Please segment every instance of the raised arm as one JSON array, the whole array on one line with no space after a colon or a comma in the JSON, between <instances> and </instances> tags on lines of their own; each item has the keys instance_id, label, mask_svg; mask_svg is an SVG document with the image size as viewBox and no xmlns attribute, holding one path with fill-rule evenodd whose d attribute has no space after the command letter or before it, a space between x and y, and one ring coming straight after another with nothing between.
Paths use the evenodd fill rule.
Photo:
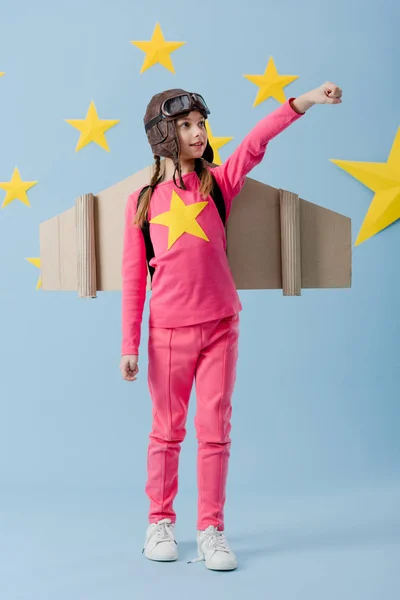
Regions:
<instances>
[{"instance_id":1,"label":"raised arm","mask_svg":"<svg viewBox=\"0 0 400 600\"><path fill-rule=\"evenodd\" d=\"M227 160L221 165L212 170L221 188L227 207L227 214L229 214L232 199L239 193L244 183L246 175L263 159L269 141L275 137L293 123L301 118L310 107L316 104L341 104L342 89L330 81L296 98L291 98L272 112L259 121Z\"/></svg>"},{"instance_id":2,"label":"raised arm","mask_svg":"<svg viewBox=\"0 0 400 600\"><path fill-rule=\"evenodd\" d=\"M212 170L219 184L228 208L230 208L231 201L240 191L243 185L246 176L264 157L268 143L271 140L293 123L302 117L304 113L298 112L291 104L295 99L291 98L282 105L261 119L246 136L227 160L221 165Z\"/></svg>"},{"instance_id":3,"label":"raised arm","mask_svg":"<svg viewBox=\"0 0 400 600\"><path fill-rule=\"evenodd\" d=\"M121 355L138 355L139 351L143 311L146 295L147 273L146 250L142 231L140 227L133 224L137 203L138 191L128 197L125 212L125 219L122 264L122 342Z\"/></svg>"}]
</instances>

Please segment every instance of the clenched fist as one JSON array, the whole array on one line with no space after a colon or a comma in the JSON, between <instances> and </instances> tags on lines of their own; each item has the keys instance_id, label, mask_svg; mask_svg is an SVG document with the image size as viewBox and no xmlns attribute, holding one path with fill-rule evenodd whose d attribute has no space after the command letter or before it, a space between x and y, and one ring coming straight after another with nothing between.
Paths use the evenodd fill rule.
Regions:
<instances>
[{"instance_id":1,"label":"clenched fist","mask_svg":"<svg viewBox=\"0 0 400 600\"><path fill-rule=\"evenodd\" d=\"M327 81L322 85L308 93L309 97L313 100L315 104L338 104L342 102L342 89L337 85L329 81Z\"/></svg>"},{"instance_id":2,"label":"clenched fist","mask_svg":"<svg viewBox=\"0 0 400 600\"><path fill-rule=\"evenodd\" d=\"M327 81L322 85L296 98L290 102L291 107L298 113L303 114L315 104L338 104L342 103L342 89L337 85L329 81Z\"/></svg>"},{"instance_id":3,"label":"clenched fist","mask_svg":"<svg viewBox=\"0 0 400 600\"><path fill-rule=\"evenodd\" d=\"M120 367L121 373L124 380L129 381L133 381L137 379L137 375L139 371L138 362L138 355L123 355L121 358Z\"/></svg>"}]
</instances>

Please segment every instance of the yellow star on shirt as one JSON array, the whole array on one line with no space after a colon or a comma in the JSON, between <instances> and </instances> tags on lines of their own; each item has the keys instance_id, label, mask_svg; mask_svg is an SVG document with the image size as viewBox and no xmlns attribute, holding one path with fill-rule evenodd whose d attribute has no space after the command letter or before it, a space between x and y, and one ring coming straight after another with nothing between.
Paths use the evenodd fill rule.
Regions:
<instances>
[{"instance_id":1,"label":"yellow star on shirt","mask_svg":"<svg viewBox=\"0 0 400 600\"><path fill-rule=\"evenodd\" d=\"M74 120L66 119L65 121L81 132L75 151L77 152L91 142L97 143L99 146L107 151L110 151L104 134L109 129L121 121L117 120L111 120L99 119L94 102L92 100L85 118L81 120Z\"/></svg>"},{"instance_id":2,"label":"yellow star on shirt","mask_svg":"<svg viewBox=\"0 0 400 600\"><path fill-rule=\"evenodd\" d=\"M214 152L214 156L213 163L220 165L222 161L221 160L218 150L234 138L230 137L214 137L210 127L208 121L206 121L206 128L209 142Z\"/></svg>"},{"instance_id":3,"label":"yellow star on shirt","mask_svg":"<svg viewBox=\"0 0 400 600\"><path fill-rule=\"evenodd\" d=\"M400 127L399 127L386 163L366 162L358 162L332 159L330 160L369 188L375 193L358 235L355 245L359 245L400 218Z\"/></svg>"},{"instance_id":4,"label":"yellow star on shirt","mask_svg":"<svg viewBox=\"0 0 400 600\"><path fill-rule=\"evenodd\" d=\"M15 167L10 182L0 182L0 188L5 190L7 192L1 208L3 208L12 202L13 200L17 199L19 200L29 207L31 206L26 192L31 188L39 182L33 181L26 182L22 181L19 171L17 167Z\"/></svg>"},{"instance_id":5,"label":"yellow star on shirt","mask_svg":"<svg viewBox=\"0 0 400 600\"><path fill-rule=\"evenodd\" d=\"M197 202L190 205L186 205L176 192L173 190L170 207L170 210L159 215L151 219L150 223L160 224L169 227L168 242L168 251L178 238L180 238L185 232L195 236L203 239L209 241L205 233L196 220L196 218L209 202L207 201Z\"/></svg>"},{"instance_id":6,"label":"yellow star on shirt","mask_svg":"<svg viewBox=\"0 0 400 600\"><path fill-rule=\"evenodd\" d=\"M272 97L279 102L283 104L286 100L285 94L283 88L298 78L298 76L284 75L279 75L277 71L273 57L271 56L265 71L263 75L243 75L249 80L260 88L253 105L255 107L270 97Z\"/></svg>"},{"instance_id":7,"label":"yellow star on shirt","mask_svg":"<svg viewBox=\"0 0 400 600\"><path fill-rule=\"evenodd\" d=\"M170 55L174 51L182 46L187 42L169 42L165 41L159 22L157 22L150 41L131 41L131 43L147 54L146 55L140 73L141 74L148 69L158 63L174 74L175 72Z\"/></svg>"},{"instance_id":8,"label":"yellow star on shirt","mask_svg":"<svg viewBox=\"0 0 400 600\"><path fill-rule=\"evenodd\" d=\"M26 260L35 266L40 269L41 267L41 259L39 258L26 258ZM42 280L40 276L37 283L36 290L38 290L42 285Z\"/></svg>"}]
</instances>

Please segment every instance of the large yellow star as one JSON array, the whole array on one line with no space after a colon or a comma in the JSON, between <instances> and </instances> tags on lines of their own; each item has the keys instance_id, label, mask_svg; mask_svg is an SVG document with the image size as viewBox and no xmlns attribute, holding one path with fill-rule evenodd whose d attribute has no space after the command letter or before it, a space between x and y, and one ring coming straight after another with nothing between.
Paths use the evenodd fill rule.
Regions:
<instances>
[{"instance_id":1,"label":"large yellow star","mask_svg":"<svg viewBox=\"0 0 400 600\"><path fill-rule=\"evenodd\" d=\"M0 188L6 190L6 195L1 208L3 208L16 199L20 200L22 202L30 208L30 204L26 192L39 182L33 181L26 182L22 181L19 171L17 167L15 167L12 176L11 180L8 182L0 182Z\"/></svg>"},{"instance_id":2,"label":"large yellow star","mask_svg":"<svg viewBox=\"0 0 400 600\"><path fill-rule=\"evenodd\" d=\"M150 41L132 41L130 42L141 50L146 53L146 55L140 73L141 74L146 70L158 63L159 63L175 75L175 72L170 55L174 51L182 46L187 42L169 42L165 41L159 22L157 22Z\"/></svg>"},{"instance_id":3,"label":"large yellow star","mask_svg":"<svg viewBox=\"0 0 400 600\"><path fill-rule=\"evenodd\" d=\"M249 80L260 88L253 105L255 107L270 97L272 97L282 104L286 101L285 93L284 93L283 88L298 78L298 76L284 75L279 75L278 73L272 56L271 56L265 71L263 75L243 75Z\"/></svg>"},{"instance_id":4,"label":"large yellow star","mask_svg":"<svg viewBox=\"0 0 400 600\"><path fill-rule=\"evenodd\" d=\"M221 160L218 150L234 138L230 137L214 137L209 124L206 120L206 128L209 142L214 152L214 156L213 163L220 165L222 161Z\"/></svg>"},{"instance_id":5,"label":"large yellow star","mask_svg":"<svg viewBox=\"0 0 400 600\"><path fill-rule=\"evenodd\" d=\"M117 120L111 120L99 119L94 102L92 100L85 118L81 120L74 120L66 119L65 121L81 132L75 151L77 152L91 142L97 143L102 148L109 152L109 148L104 133L109 129L121 121Z\"/></svg>"},{"instance_id":6,"label":"large yellow star","mask_svg":"<svg viewBox=\"0 0 400 600\"><path fill-rule=\"evenodd\" d=\"M374 196L359 232L355 245L359 245L400 218L400 127L399 127L386 163L364 162L358 162L332 159L330 160L375 192Z\"/></svg>"},{"instance_id":7,"label":"large yellow star","mask_svg":"<svg viewBox=\"0 0 400 600\"><path fill-rule=\"evenodd\" d=\"M39 258L26 258L26 260L35 266L40 269L41 267L41 259ZM40 276L37 283L36 290L38 290L42 285L42 281L41 276Z\"/></svg>"},{"instance_id":8,"label":"large yellow star","mask_svg":"<svg viewBox=\"0 0 400 600\"><path fill-rule=\"evenodd\" d=\"M159 215L151 219L150 223L160 224L169 227L168 242L168 251L178 238L180 238L185 232L200 238L209 241L205 233L196 220L196 218L208 203L208 201L198 202L190 205L186 205L176 192L173 190L170 207L170 210Z\"/></svg>"}]
</instances>

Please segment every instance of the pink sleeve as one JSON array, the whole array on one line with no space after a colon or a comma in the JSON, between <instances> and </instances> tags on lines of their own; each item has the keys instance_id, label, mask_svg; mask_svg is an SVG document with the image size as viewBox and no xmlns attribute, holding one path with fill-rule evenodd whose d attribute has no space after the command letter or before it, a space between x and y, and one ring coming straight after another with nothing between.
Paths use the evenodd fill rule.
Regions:
<instances>
[{"instance_id":1,"label":"pink sleeve","mask_svg":"<svg viewBox=\"0 0 400 600\"><path fill-rule=\"evenodd\" d=\"M298 113L290 106L290 102L296 98L290 98L289 100L259 121L239 145L228 159L223 164L212 169L212 172L215 176L219 184L227 206L227 215L229 214L232 200L240 191L244 184L246 175L263 159L268 142L279 134L291 124L300 118L306 113Z\"/></svg>"},{"instance_id":2,"label":"pink sleeve","mask_svg":"<svg viewBox=\"0 0 400 600\"><path fill-rule=\"evenodd\" d=\"M139 355L139 351L143 310L146 297L147 273L146 250L142 231L140 227L133 224L139 192L135 192L128 197L125 212L125 220L123 246L122 269L122 355L131 354Z\"/></svg>"}]
</instances>

